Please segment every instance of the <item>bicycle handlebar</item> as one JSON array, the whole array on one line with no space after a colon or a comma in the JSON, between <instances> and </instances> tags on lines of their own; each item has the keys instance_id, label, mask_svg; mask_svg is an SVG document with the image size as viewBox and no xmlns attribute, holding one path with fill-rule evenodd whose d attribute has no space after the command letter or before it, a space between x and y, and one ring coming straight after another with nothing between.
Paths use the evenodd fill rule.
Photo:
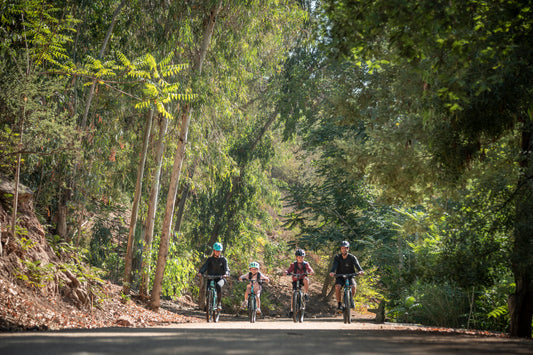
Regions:
<instances>
[{"instance_id":1,"label":"bicycle handlebar","mask_svg":"<svg viewBox=\"0 0 533 355\"><path fill-rule=\"evenodd\" d=\"M306 272L304 273L297 273L299 274L293 273L288 273L285 275L290 276L306 276L310 275L310 274Z\"/></svg>"},{"instance_id":2,"label":"bicycle handlebar","mask_svg":"<svg viewBox=\"0 0 533 355\"><path fill-rule=\"evenodd\" d=\"M334 274L334 277L341 277L346 278L355 276L359 276L361 274L357 273L351 273L349 274Z\"/></svg>"},{"instance_id":3,"label":"bicycle handlebar","mask_svg":"<svg viewBox=\"0 0 533 355\"><path fill-rule=\"evenodd\" d=\"M221 278L224 278L228 276L226 275L210 275L202 274L202 278L203 277L209 280Z\"/></svg>"}]
</instances>

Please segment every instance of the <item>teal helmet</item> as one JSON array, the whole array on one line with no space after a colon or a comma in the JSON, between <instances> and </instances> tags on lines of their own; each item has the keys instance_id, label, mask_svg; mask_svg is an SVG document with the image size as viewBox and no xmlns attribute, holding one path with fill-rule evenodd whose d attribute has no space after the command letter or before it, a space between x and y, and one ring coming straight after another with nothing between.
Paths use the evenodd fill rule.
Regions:
<instances>
[{"instance_id":1,"label":"teal helmet","mask_svg":"<svg viewBox=\"0 0 533 355\"><path fill-rule=\"evenodd\" d=\"M213 249L216 251L223 251L223 245L221 243L217 242L213 245Z\"/></svg>"},{"instance_id":2,"label":"teal helmet","mask_svg":"<svg viewBox=\"0 0 533 355\"><path fill-rule=\"evenodd\" d=\"M252 262L250 262L249 267L250 268L255 268L259 269L260 267L259 263L254 261Z\"/></svg>"}]
</instances>

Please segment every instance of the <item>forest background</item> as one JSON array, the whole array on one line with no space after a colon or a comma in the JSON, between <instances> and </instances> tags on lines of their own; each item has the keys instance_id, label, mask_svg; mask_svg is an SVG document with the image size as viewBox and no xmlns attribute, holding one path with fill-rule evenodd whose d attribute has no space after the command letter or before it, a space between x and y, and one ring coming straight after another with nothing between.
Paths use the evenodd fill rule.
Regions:
<instances>
[{"instance_id":1,"label":"forest background","mask_svg":"<svg viewBox=\"0 0 533 355\"><path fill-rule=\"evenodd\" d=\"M310 252L318 272L316 280L324 284L324 297L330 293L327 270L341 240L349 240L366 271L358 293L358 301L381 300L391 321L504 331L516 336L531 337L533 306L533 205L532 1L469 0L458 2L427 0L313 1L297 0L85 1L1 0L0 5L0 169L3 181L13 181L13 193L1 196L9 211L2 224L2 258L17 248L32 248L17 218L19 183L32 190L36 212L51 247L78 256L102 272L102 277L122 285L125 297L133 290L150 299L150 307L158 308L161 296L198 294L194 274L216 240L222 242L233 270L246 270L250 261L259 259L267 272L277 271L298 246ZM34 260L23 265L34 273L48 274L53 266Z\"/></svg>"}]
</instances>

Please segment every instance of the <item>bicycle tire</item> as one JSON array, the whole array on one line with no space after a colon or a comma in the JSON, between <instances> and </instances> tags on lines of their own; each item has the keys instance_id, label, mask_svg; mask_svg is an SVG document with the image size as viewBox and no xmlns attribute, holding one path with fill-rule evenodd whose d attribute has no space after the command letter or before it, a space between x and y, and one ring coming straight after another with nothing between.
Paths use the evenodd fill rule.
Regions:
<instances>
[{"instance_id":1,"label":"bicycle tire","mask_svg":"<svg viewBox=\"0 0 533 355\"><path fill-rule=\"evenodd\" d=\"M248 309L249 319L250 323L255 323L257 311L257 305L255 297L257 297L255 295L251 294L250 293L248 300Z\"/></svg>"},{"instance_id":2,"label":"bicycle tire","mask_svg":"<svg viewBox=\"0 0 533 355\"><path fill-rule=\"evenodd\" d=\"M213 322L217 323L219 321L220 311L218 308L215 308L212 313L212 316Z\"/></svg>"},{"instance_id":3,"label":"bicycle tire","mask_svg":"<svg viewBox=\"0 0 533 355\"><path fill-rule=\"evenodd\" d=\"M351 289L350 291L349 289L344 292L344 323L351 323Z\"/></svg>"},{"instance_id":4,"label":"bicycle tire","mask_svg":"<svg viewBox=\"0 0 533 355\"><path fill-rule=\"evenodd\" d=\"M210 322L212 318L213 304L214 300L213 298L214 296L212 290L209 290L208 292L208 296L206 308L206 320L208 323Z\"/></svg>"},{"instance_id":5,"label":"bicycle tire","mask_svg":"<svg viewBox=\"0 0 533 355\"><path fill-rule=\"evenodd\" d=\"M298 295L300 294L296 291L294 292L293 293L293 320L294 322L298 322L298 317L300 306L299 299Z\"/></svg>"},{"instance_id":6,"label":"bicycle tire","mask_svg":"<svg viewBox=\"0 0 533 355\"><path fill-rule=\"evenodd\" d=\"M303 299L302 293L300 291L299 294L299 305L298 320L301 324L302 323L304 319L305 307L305 302Z\"/></svg>"}]
</instances>

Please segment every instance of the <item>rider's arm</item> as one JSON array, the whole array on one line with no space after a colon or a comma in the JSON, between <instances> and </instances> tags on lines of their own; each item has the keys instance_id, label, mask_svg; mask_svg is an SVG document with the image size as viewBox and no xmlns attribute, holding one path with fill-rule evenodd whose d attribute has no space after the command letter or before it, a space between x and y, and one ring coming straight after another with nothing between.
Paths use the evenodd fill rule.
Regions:
<instances>
[{"instance_id":1,"label":"rider's arm","mask_svg":"<svg viewBox=\"0 0 533 355\"><path fill-rule=\"evenodd\" d=\"M308 262L306 265L306 273L307 271L308 275L312 275L314 274L314 270L313 269Z\"/></svg>"},{"instance_id":2,"label":"rider's arm","mask_svg":"<svg viewBox=\"0 0 533 355\"><path fill-rule=\"evenodd\" d=\"M261 274L261 280L268 283L270 281L269 277L263 274Z\"/></svg>"},{"instance_id":3,"label":"rider's arm","mask_svg":"<svg viewBox=\"0 0 533 355\"><path fill-rule=\"evenodd\" d=\"M336 255L334 259L333 264L330 270L330 275L336 273L339 262L339 255Z\"/></svg>"},{"instance_id":4,"label":"rider's arm","mask_svg":"<svg viewBox=\"0 0 533 355\"><path fill-rule=\"evenodd\" d=\"M209 258L208 258L201 267L198 272L198 274L204 274L207 270L208 266Z\"/></svg>"},{"instance_id":5,"label":"rider's arm","mask_svg":"<svg viewBox=\"0 0 533 355\"><path fill-rule=\"evenodd\" d=\"M290 266L285 272L285 274L289 274L294 272L294 265L292 262Z\"/></svg>"},{"instance_id":6,"label":"rider's arm","mask_svg":"<svg viewBox=\"0 0 533 355\"><path fill-rule=\"evenodd\" d=\"M224 264L225 272L225 276L229 276L230 275L230 271L227 260L224 256Z\"/></svg>"},{"instance_id":7,"label":"rider's arm","mask_svg":"<svg viewBox=\"0 0 533 355\"><path fill-rule=\"evenodd\" d=\"M359 272L363 272L363 270L358 261L357 257L353 256L353 262L355 267Z\"/></svg>"}]
</instances>

